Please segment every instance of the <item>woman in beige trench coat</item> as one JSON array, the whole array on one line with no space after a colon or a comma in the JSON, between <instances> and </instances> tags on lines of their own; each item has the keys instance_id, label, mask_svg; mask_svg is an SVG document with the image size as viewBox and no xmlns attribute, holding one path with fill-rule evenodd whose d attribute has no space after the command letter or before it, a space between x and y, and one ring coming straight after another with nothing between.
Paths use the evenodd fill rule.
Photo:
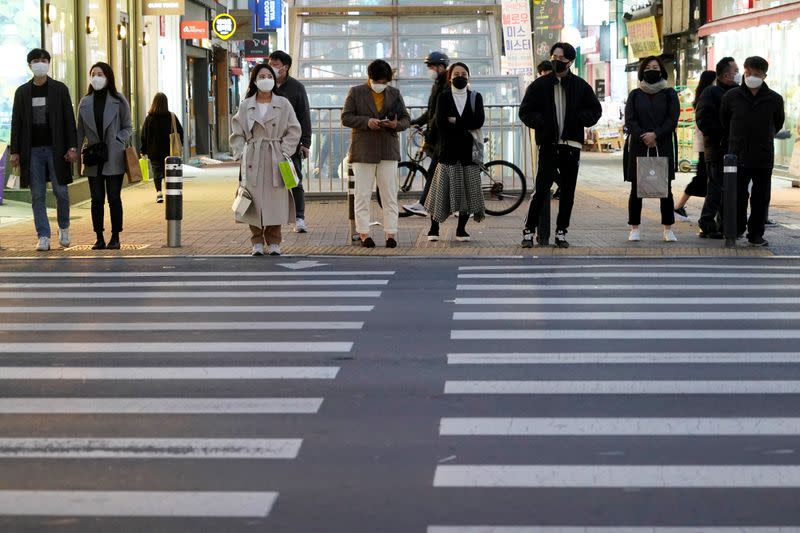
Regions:
<instances>
[{"instance_id":1,"label":"woman in beige trench coat","mask_svg":"<svg viewBox=\"0 0 800 533\"><path fill-rule=\"evenodd\" d=\"M232 118L230 144L234 157L240 161L241 182L252 197L252 204L243 216L236 216L236 222L249 224L251 230L252 256L264 256L266 243L269 255L280 255L281 225L295 223L295 209L292 193L285 187L277 164L285 159L285 154L294 154L300 140L301 128L291 105L287 99L274 93L276 76L272 68L266 62L252 69L248 91L237 113Z\"/></svg>"}]
</instances>

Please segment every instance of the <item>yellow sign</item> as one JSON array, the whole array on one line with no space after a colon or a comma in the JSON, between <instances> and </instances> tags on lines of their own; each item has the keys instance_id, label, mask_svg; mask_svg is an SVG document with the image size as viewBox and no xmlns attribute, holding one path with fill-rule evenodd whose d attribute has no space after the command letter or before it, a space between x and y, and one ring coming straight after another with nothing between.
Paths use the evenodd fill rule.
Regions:
<instances>
[{"instance_id":1,"label":"yellow sign","mask_svg":"<svg viewBox=\"0 0 800 533\"><path fill-rule=\"evenodd\" d=\"M628 41L634 53L635 57L640 58L652 55L657 55L661 54L661 45L656 20L654 16L632 21L626 23L628 37Z\"/></svg>"},{"instance_id":2,"label":"yellow sign","mask_svg":"<svg viewBox=\"0 0 800 533\"><path fill-rule=\"evenodd\" d=\"M220 39L225 40L229 39L236 32L236 21L230 14L220 14L213 20L212 25L213 31Z\"/></svg>"}]
</instances>

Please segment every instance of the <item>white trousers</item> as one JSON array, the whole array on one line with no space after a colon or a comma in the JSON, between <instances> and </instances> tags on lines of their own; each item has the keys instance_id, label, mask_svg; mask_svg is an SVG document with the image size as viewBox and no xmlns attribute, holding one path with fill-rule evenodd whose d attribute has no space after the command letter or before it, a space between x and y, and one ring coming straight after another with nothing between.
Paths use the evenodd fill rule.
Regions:
<instances>
[{"instance_id":1,"label":"white trousers","mask_svg":"<svg viewBox=\"0 0 800 533\"><path fill-rule=\"evenodd\" d=\"M398 161L384 160L377 164L363 163L351 163L355 179L355 194L354 201L356 225L356 232L363 234L370 234L370 214L372 193L376 180L379 187L383 213L383 224L385 233L396 235L398 226L398 201L397 197L398 189Z\"/></svg>"}]
</instances>

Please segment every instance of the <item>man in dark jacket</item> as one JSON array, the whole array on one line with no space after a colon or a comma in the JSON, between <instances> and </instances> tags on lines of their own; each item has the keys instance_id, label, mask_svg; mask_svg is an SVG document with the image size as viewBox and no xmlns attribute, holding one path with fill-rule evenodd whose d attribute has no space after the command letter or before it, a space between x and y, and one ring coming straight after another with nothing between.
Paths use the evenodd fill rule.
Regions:
<instances>
[{"instance_id":1,"label":"man in dark jacket","mask_svg":"<svg viewBox=\"0 0 800 533\"><path fill-rule=\"evenodd\" d=\"M697 125L704 137L704 154L708 178L706 195L698 224L701 230L699 234L701 238L722 239L722 214L723 158L727 151L727 132L720 119L720 109L723 97L728 91L737 87L741 80L738 66L733 57L724 57L716 65L717 83L703 91L695 111Z\"/></svg>"},{"instance_id":2,"label":"man in dark jacket","mask_svg":"<svg viewBox=\"0 0 800 533\"><path fill-rule=\"evenodd\" d=\"M728 132L728 152L737 156L738 176L737 209L737 233L742 234L746 228L748 232L747 239L751 246L767 246L768 242L763 237L771 190L771 177L774 164L774 138L783 126L785 118L783 98L764 83L769 64L763 57L754 56L746 59L744 63L744 84L726 93L722 100L720 116L724 131ZM748 187L752 181L750 200L751 214L747 220Z\"/></svg>"},{"instance_id":3,"label":"man in dark jacket","mask_svg":"<svg viewBox=\"0 0 800 533\"><path fill-rule=\"evenodd\" d=\"M270 54L268 62L277 75L277 94L283 96L288 99L294 110L301 127L301 139L296 153L291 155L301 181L298 186L292 189L296 211L295 233L307 233L304 212L305 204L304 191L302 183L302 160L309 156L311 141L311 126L310 107L307 93L303 84L288 75L292 64L292 58L285 52L277 50Z\"/></svg>"},{"instance_id":4,"label":"man in dark jacket","mask_svg":"<svg viewBox=\"0 0 800 533\"><path fill-rule=\"evenodd\" d=\"M426 111L417 118L411 121L411 126L425 127L425 151L430 160L423 192L417 203L409 205L402 205L403 209L412 213L422 216L429 216L424 206L430 187L431 182L438 163L439 143L439 137L435 117L438 98L442 92L448 89L447 74L447 68L449 64L449 59L447 55L441 52L431 52L425 59L429 77L433 83Z\"/></svg>"},{"instance_id":5,"label":"man in dark jacket","mask_svg":"<svg viewBox=\"0 0 800 533\"><path fill-rule=\"evenodd\" d=\"M46 184L50 180L57 202L57 214L59 230L59 240L62 247L69 247L70 208L68 186L72 181L72 163L78 160L77 145L77 135L74 110L68 88L62 83L48 77L51 55L44 49L33 49L27 56L28 64L33 73L33 79L18 88L14 97L10 141L11 166L19 166L21 186L30 188L35 227L38 235L37 251L46 251L50 249L51 230L46 209Z\"/></svg>"},{"instance_id":6,"label":"man in dark jacket","mask_svg":"<svg viewBox=\"0 0 800 533\"><path fill-rule=\"evenodd\" d=\"M522 248L531 248L539 214L557 174L560 187L559 213L557 217L555 243L559 247L568 247L566 236L573 206L581 150L584 140L584 128L592 126L598 122L602 114L602 108L592 88L587 82L571 73L569 69L576 58L576 52L573 46L567 43L555 43L550 50L554 72L537 79L529 85L519 110L519 117L527 126L535 130L536 143L539 149L539 161L534 194L531 200L523 234Z\"/></svg>"}]
</instances>

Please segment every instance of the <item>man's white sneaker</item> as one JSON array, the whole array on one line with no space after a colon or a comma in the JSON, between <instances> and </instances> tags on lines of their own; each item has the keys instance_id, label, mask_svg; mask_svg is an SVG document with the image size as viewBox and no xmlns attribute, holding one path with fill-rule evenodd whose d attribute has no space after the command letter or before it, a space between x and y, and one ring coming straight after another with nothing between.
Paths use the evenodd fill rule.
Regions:
<instances>
[{"instance_id":1,"label":"man's white sneaker","mask_svg":"<svg viewBox=\"0 0 800 533\"><path fill-rule=\"evenodd\" d=\"M417 203L402 206L404 210L405 210L416 215L425 217L430 216L425 208L420 202L415 202Z\"/></svg>"},{"instance_id":2,"label":"man's white sneaker","mask_svg":"<svg viewBox=\"0 0 800 533\"><path fill-rule=\"evenodd\" d=\"M302 219L298 218L297 220L296 218L294 230L297 233L306 233L308 230L305 222L304 219Z\"/></svg>"},{"instance_id":3,"label":"man's white sneaker","mask_svg":"<svg viewBox=\"0 0 800 533\"><path fill-rule=\"evenodd\" d=\"M663 235L663 240L666 242L675 242L678 240L677 239L672 230L664 230Z\"/></svg>"},{"instance_id":4,"label":"man's white sneaker","mask_svg":"<svg viewBox=\"0 0 800 533\"><path fill-rule=\"evenodd\" d=\"M275 244L270 244L268 248L268 255L273 256L280 256L281 254L281 250L279 245Z\"/></svg>"},{"instance_id":5,"label":"man's white sneaker","mask_svg":"<svg viewBox=\"0 0 800 533\"><path fill-rule=\"evenodd\" d=\"M49 251L50 249L50 238L46 237L40 237L37 244L36 251Z\"/></svg>"},{"instance_id":6,"label":"man's white sneaker","mask_svg":"<svg viewBox=\"0 0 800 533\"><path fill-rule=\"evenodd\" d=\"M59 242L61 247L65 248L69 247L71 243L69 231L69 228L59 228Z\"/></svg>"},{"instance_id":7,"label":"man's white sneaker","mask_svg":"<svg viewBox=\"0 0 800 533\"><path fill-rule=\"evenodd\" d=\"M265 252L264 251L264 245L260 243L256 243L258 244L254 244L251 253L252 256L263 256Z\"/></svg>"},{"instance_id":8,"label":"man's white sneaker","mask_svg":"<svg viewBox=\"0 0 800 533\"><path fill-rule=\"evenodd\" d=\"M631 229L631 230L629 234L628 241L633 242L639 242L640 240L640 233L639 229Z\"/></svg>"}]
</instances>

